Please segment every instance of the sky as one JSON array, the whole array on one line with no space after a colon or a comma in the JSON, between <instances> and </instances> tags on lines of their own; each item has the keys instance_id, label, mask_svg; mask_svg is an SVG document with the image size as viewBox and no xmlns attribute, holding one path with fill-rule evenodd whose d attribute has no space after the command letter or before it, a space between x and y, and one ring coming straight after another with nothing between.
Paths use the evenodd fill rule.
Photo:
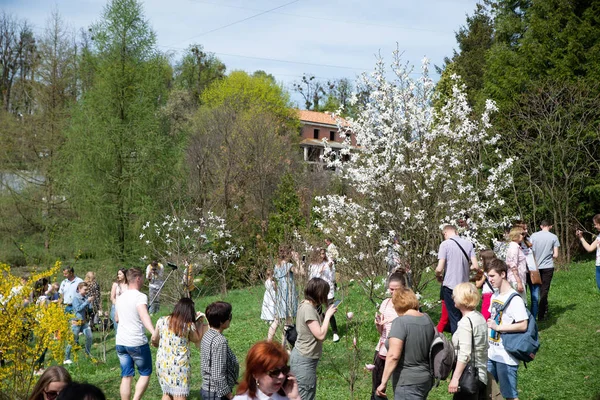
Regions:
<instances>
[{"instance_id":1,"label":"sky","mask_svg":"<svg viewBox=\"0 0 600 400\"><path fill-rule=\"evenodd\" d=\"M345 78L354 79L355 75L373 70L378 53L389 62L396 47L403 53L403 59L418 70L423 57L429 58L432 65L442 66L444 57L450 56L456 47L455 32L465 23L467 14L472 14L478 0L216 0L145 0L143 4L146 18L157 35L158 50L171 53L175 61L190 44L201 44L207 52L212 52L225 63L228 71L244 70L250 73L261 69L271 74L290 91L305 73L324 81ZM29 22L37 34L42 32L53 9L57 8L65 23L74 30L85 29L100 18L108 0L0 0L0 9ZM292 100L300 104L300 96L293 95Z\"/></svg>"}]
</instances>

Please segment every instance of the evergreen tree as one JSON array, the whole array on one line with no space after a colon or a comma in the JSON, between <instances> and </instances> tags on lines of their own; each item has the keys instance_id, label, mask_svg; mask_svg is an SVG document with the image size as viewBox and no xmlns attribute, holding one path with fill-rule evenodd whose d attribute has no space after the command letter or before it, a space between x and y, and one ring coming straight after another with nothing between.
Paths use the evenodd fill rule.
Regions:
<instances>
[{"instance_id":1,"label":"evergreen tree","mask_svg":"<svg viewBox=\"0 0 600 400\"><path fill-rule=\"evenodd\" d=\"M269 218L268 237L269 242L276 245L289 241L294 231L304 226L305 222L300 210L300 201L296 191L296 187L293 176L289 172L284 174L274 196L273 203L274 209Z\"/></svg>"},{"instance_id":2,"label":"evergreen tree","mask_svg":"<svg viewBox=\"0 0 600 400\"><path fill-rule=\"evenodd\" d=\"M92 86L84 94L76 111L68 134L64 152L65 182L70 201L80 217L75 229L90 245L90 240L97 239L111 254L123 259L134 253L133 240L139 226L159 211L161 201L170 191L176 156L175 138L170 136L159 111L167 96L167 86L171 72L166 59L155 49L155 35L144 18L141 3L134 0L112 0L105 9L102 20L92 27L93 51L95 69Z\"/></svg>"}]
</instances>

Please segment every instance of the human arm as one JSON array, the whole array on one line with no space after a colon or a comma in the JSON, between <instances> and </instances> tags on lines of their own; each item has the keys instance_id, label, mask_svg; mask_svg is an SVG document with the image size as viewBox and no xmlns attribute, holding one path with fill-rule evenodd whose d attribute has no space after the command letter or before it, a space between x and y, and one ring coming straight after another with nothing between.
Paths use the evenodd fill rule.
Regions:
<instances>
[{"instance_id":1,"label":"human arm","mask_svg":"<svg viewBox=\"0 0 600 400\"><path fill-rule=\"evenodd\" d=\"M465 320L461 320L458 324L457 329L453 337L453 342L458 349L456 366L451 379L448 389L449 393L455 393L459 391L459 384L460 378L463 372L471 358L472 348L472 329L470 324L468 325L464 324Z\"/></svg>"},{"instance_id":2,"label":"human arm","mask_svg":"<svg viewBox=\"0 0 600 400\"><path fill-rule=\"evenodd\" d=\"M309 329L313 335L318 341L322 341L325 339L328 329L330 320L332 315L337 311L337 306L331 305L327 310L324 317L321 325L320 326L318 320L311 320L307 321L307 325Z\"/></svg>"},{"instance_id":3,"label":"human arm","mask_svg":"<svg viewBox=\"0 0 600 400\"><path fill-rule=\"evenodd\" d=\"M151 318L148 312L147 306L145 303L141 303L136 306L136 310L137 310L143 325L151 334L154 334L155 330L151 320Z\"/></svg>"},{"instance_id":4,"label":"human arm","mask_svg":"<svg viewBox=\"0 0 600 400\"><path fill-rule=\"evenodd\" d=\"M214 338L220 340L215 340L210 351L209 357L212 357L210 375L211 373L211 391L214 390L218 396L223 397L233 398L233 394L227 382L227 361L228 345L226 339L222 336L219 338Z\"/></svg>"},{"instance_id":5,"label":"human arm","mask_svg":"<svg viewBox=\"0 0 600 400\"><path fill-rule=\"evenodd\" d=\"M438 262L438 264L435 270L436 278L441 282L443 279L443 277L445 266L446 259L439 259Z\"/></svg>"},{"instance_id":6,"label":"human arm","mask_svg":"<svg viewBox=\"0 0 600 400\"><path fill-rule=\"evenodd\" d=\"M528 320L524 320L515 323L503 325L504 324L498 325L494 320L490 319L487 322L488 327L497 332L502 333L510 333L523 332L527 330Z\"/></svg>"},{"instance_id":7,"label":"human arm","mask_svg":"<svg viewBox=\"0 0 600 400\"><path fill-rule=\"evenodd\" d=\"M204 322L206 322L205 315L200 312L196 314L196 320L194 323L194 329L192 329L190 333L189 340L197 345L199 345L201 341L204 334L208 328L208 324Z\"/></svg>"},{"instance_id":8,"label":"human arm","mask_svg":"<svg viewBox=\"0 0 600 400\"><path fill-rule=\"evenodd\" d=\"M89 308L91 301L93 301L93 297L89 297L88 299L81 299L76 296L76 297L73 298L73 304L72 302L73 311L74 313L78 313L83 311L88 308Z\"/></svg>"},{"instance_id":9,"label":"human arm","mask_svg":"<svg viewBox=\"0 0 600 400\"><path fill-rule=\"evenodd\" d=\"M383 373L382 378L380 385L376 388L376 394L379 396L386 396L385 393L387 384L393 372L396 368L403 350L403 340L391 336L388 340L389 346L387 354Z\"/></svg>"},{"instance_id":10,"label":"human arm","mask_svg":"<svg viewBox=\"0 0 600 400\"><path fill-rule=\"evenodd\" d=\"M158 326L159 322L157 322L157 329L155 329L151 337L151 345L158 348L160 341L160 329L158 329Z\"/></svg>"},{"instance_id":11,"label":"human arm","mask_svg":"<svg viewBox=\"0 0 600 400\"><path fill-rule=\"evenodd\" d=\"M578 230L576 232L576 236L579 238L582 245L585 249L586 251L591 252L595 251L597 249L599 242L599 240L597 239L590 243L587 242L583 236L583 235L582 231Z\"/></svg>"},{"instance_id":12,"label":"human arm","mask_svg":"<svg viewBox=\"0 0 600 400\"><path fill-rule=\"evenodd\" d=\"M553 250L553 256L551 256L555 259L559 258L558 257L559 253L558 247L554 247Z\"/></svg>"},{"instance_id":13,"label":"human arm","mask_svg":"<svg viewBox=\"0 0 600 400\"><path fill-rule=\"evenodd\" d=\"M111 304L114 305L116 304L116 295L118 284L119 283L115 282L112 285L111 289L110 298Z\"/></svg>"}]
</instances>

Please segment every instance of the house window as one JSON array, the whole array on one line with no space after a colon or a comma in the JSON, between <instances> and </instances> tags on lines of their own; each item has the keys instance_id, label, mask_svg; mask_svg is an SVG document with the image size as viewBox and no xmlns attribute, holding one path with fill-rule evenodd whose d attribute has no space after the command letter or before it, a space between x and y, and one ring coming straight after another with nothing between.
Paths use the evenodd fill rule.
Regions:
<instances>
[{"instance_id":1,"label":"house window","mask_svg":"<svg viewBox=\"0 0 600 400\"><path fill-rule=\"evenodd\" d=\"M313 134L313 138L315 139L319 139L319 129L314 129Z\"/></svg>"},{"instance_id":2,"label":"house window","mask_svg":"<svg viewBox=\"0 0 600 400\"><path fill-rule=\"evenodd\" d=\"M329 137L330 141L335 141L335 131L330 131Z\"/></svg>"}]
</instances>

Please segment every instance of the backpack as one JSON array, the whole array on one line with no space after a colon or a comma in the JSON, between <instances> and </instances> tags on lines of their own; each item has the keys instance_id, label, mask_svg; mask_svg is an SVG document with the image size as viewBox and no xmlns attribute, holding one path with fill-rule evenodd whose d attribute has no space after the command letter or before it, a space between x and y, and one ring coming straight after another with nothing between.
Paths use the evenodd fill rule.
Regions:
<instances>
[{"instance_id":1,"label":"backpack","mask_svg":"<svg viewBox=\"0 0 600 400\"><path fill-rule=\"evenodd\" d=\"M528 319L527 330L523 332L506 333L508 332L500 333L504 349L512 356L516 359L525 363L529 362L534 360L536 354L540 347L537 325L535 319L528 309L526 308ZM513 293L508 299L502 308L501 311L508 307L509 303L514 297L519 296L517 293Z\"/></svg>"},{"instance_id":2,"label":"backpack","mask_svg":"<svg viewBox=\"0 0 600 400\"><path fill-rule=\"evenodd\" d=\"M432 321L434 328L434 338L430 346L429 353L429 361L431 374L435 381L434 386L438 387L440 380L446 380L452 371L453 371L455 363L455 349L452 343L444 334L437 331Z\"/></svg>"},{"instance_id":3,"label":"backpack","mask_svg":"<svg viewBox=\"0 0 600 400\"><path fill-rule=\"evenodd\" d=\"M284 328L284 333L285 339L293 348L294 346L298 336L296 327L292 324L293 325L285 325Z\"/></svg>"}]
</instances>

